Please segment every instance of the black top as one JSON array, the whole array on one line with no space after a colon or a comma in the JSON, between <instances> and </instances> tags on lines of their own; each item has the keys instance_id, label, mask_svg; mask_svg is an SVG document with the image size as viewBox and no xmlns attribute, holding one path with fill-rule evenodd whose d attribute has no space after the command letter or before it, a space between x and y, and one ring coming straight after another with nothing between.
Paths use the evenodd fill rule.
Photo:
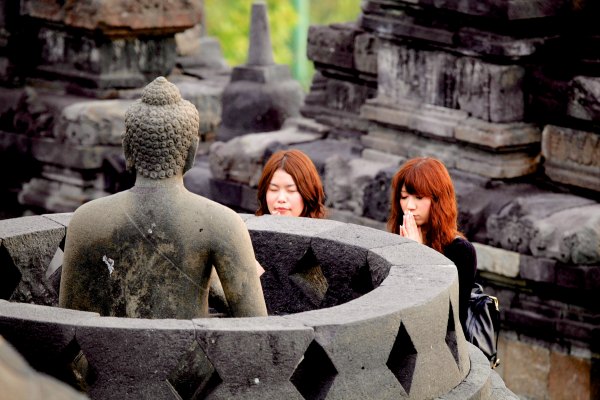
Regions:
<instances>
[{"instance_id":1,"label":"black top","mask_svg":"<svg viewBox=\"0 0 600 400\"><path fill-rule=\"evenodd\" d=\"M459 281L459 312L460 322L463 328L463 332L465 331L467 315L468 303L475 280L475 275L477 268L477 260L474 246L467 240L461 237L456 237L451 243L444 247L443 254L452 261L457 266Z\"/></svg>"}]
</instances>

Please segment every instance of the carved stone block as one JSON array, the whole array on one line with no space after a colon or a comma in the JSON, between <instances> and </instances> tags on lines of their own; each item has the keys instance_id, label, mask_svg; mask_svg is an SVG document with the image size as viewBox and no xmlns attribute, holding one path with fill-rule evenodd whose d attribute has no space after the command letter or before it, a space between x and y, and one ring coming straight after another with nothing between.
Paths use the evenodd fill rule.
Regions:
<instances>
[{"instance_id":1,"label":"carved stone block","mask_svg":"<svg viewBox=\"0 0 600 400\"><path fill-rule=\"evenodd\" d=\"M547 124L542 133L542 153L545 159L544 168L546 175L554 181L593 190L600 191L600 134L596 132L589 132Z\"/></svg>"},{"instance_id":2,"label":"carved stone block","mask_svg":"<svg viewBox=\"0 0 600 400\"><path fill-rule=\"evenodd\" d=\"M525 70L517 65L496 65L471 57L458 57L446 52L426 50L402 45L392 45L388 43L380 47L378 61L378 95L396 101L403 99L464 111L473 117L492 122L508 122L521 121L524 116L524 104L523 81Z\"/></svg>"}]
</instances>

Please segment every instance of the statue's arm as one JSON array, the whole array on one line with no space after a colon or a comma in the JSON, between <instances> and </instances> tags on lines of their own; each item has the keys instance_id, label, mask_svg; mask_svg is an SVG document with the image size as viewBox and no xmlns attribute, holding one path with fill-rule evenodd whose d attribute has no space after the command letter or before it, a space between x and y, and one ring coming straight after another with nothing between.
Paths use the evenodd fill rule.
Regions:
<instances>
[{"instance_id":1,"label":"statue's arm","mask_svg":"<svg viewBox=\"0 0 600 400\"><path fill-rule=\"evenodd\" d=\"M83 226L79 221L79 219L76 212L70 221L65 241L65 246L59 293L59 307L89 311L98 311L92 302L88 297L89 289L86 285L83 278L89 247L85 245Z\"/></svg>"},{"instance_id":2,"label":"statue's arm","mask_svg":"<svg viewBox=\"0 0 600 400\"><path fill-rule=\"evenodd\" d=\"M253 248L247 228L239 216L235 213L228 227L222 226L220 230L224 234L215 244L215 249L213 253L213 263L220 279L230 312L232 317L266 316L267 312L256 264Z\"/></svg>"},{"instance_id":3,"label":"statue's arm","mask_svg":"<svg viewBox=\"0 0 600 400\"><path fill-rule=\"evenodd\" d=\"M215 268L211 266L211 272L209 290L209 304L212 304L217 310L226 314L229 314L229 308L225 294L220 280Z\"/></svg>"}]
</instances>

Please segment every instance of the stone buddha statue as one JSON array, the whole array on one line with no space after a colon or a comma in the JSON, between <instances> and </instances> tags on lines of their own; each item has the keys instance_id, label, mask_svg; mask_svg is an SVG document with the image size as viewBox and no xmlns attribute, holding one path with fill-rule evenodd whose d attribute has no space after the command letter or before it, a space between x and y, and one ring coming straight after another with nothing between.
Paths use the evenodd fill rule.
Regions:
<instances>
[{"instance_id":1,"label":"stone buddha statue","mask_svg":"<svg viewBox=\"0 0 600 400\"><path fill-rule=\"evenodd\" d=\"M59 296L59 307L98 312L105 316L152 318L179 318L186 319L208 316L208 296L212 265L221 283L231 317L267 316L265 303L256 267L254 252L247 228L238 214L224 206L188 191L183 185L183 174L192 167L198 143L199 113L191 103L182 99L178 88L160 76L144 88L141 99L132 104L126 112L123 146L128 168L136 172L135 185L131 189L86 203L75 211L68 227Z\"/></svg>"}]
</instances>

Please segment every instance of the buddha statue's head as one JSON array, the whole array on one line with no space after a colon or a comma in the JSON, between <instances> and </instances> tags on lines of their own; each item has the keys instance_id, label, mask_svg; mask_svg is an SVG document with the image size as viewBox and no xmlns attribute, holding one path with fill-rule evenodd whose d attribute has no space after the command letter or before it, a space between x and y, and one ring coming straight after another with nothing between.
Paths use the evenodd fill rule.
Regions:
<instances>
[{"instance_id":1,"label":"buddha statue's head","mask_svg":"<svg viewBox=\"0 0 600 400\"><path fill-rule=\"evenodd\" d=\"M125 132L123 136L123 145L127 168L146 178L157 179L169 178L187 171L193 164L199 138L199 113L193 104L186 100L182 99L178 88L163 77L158 77L144 88L141 99L134 102L128 109L125 116Z\"/></svg>"}]
</instances>

